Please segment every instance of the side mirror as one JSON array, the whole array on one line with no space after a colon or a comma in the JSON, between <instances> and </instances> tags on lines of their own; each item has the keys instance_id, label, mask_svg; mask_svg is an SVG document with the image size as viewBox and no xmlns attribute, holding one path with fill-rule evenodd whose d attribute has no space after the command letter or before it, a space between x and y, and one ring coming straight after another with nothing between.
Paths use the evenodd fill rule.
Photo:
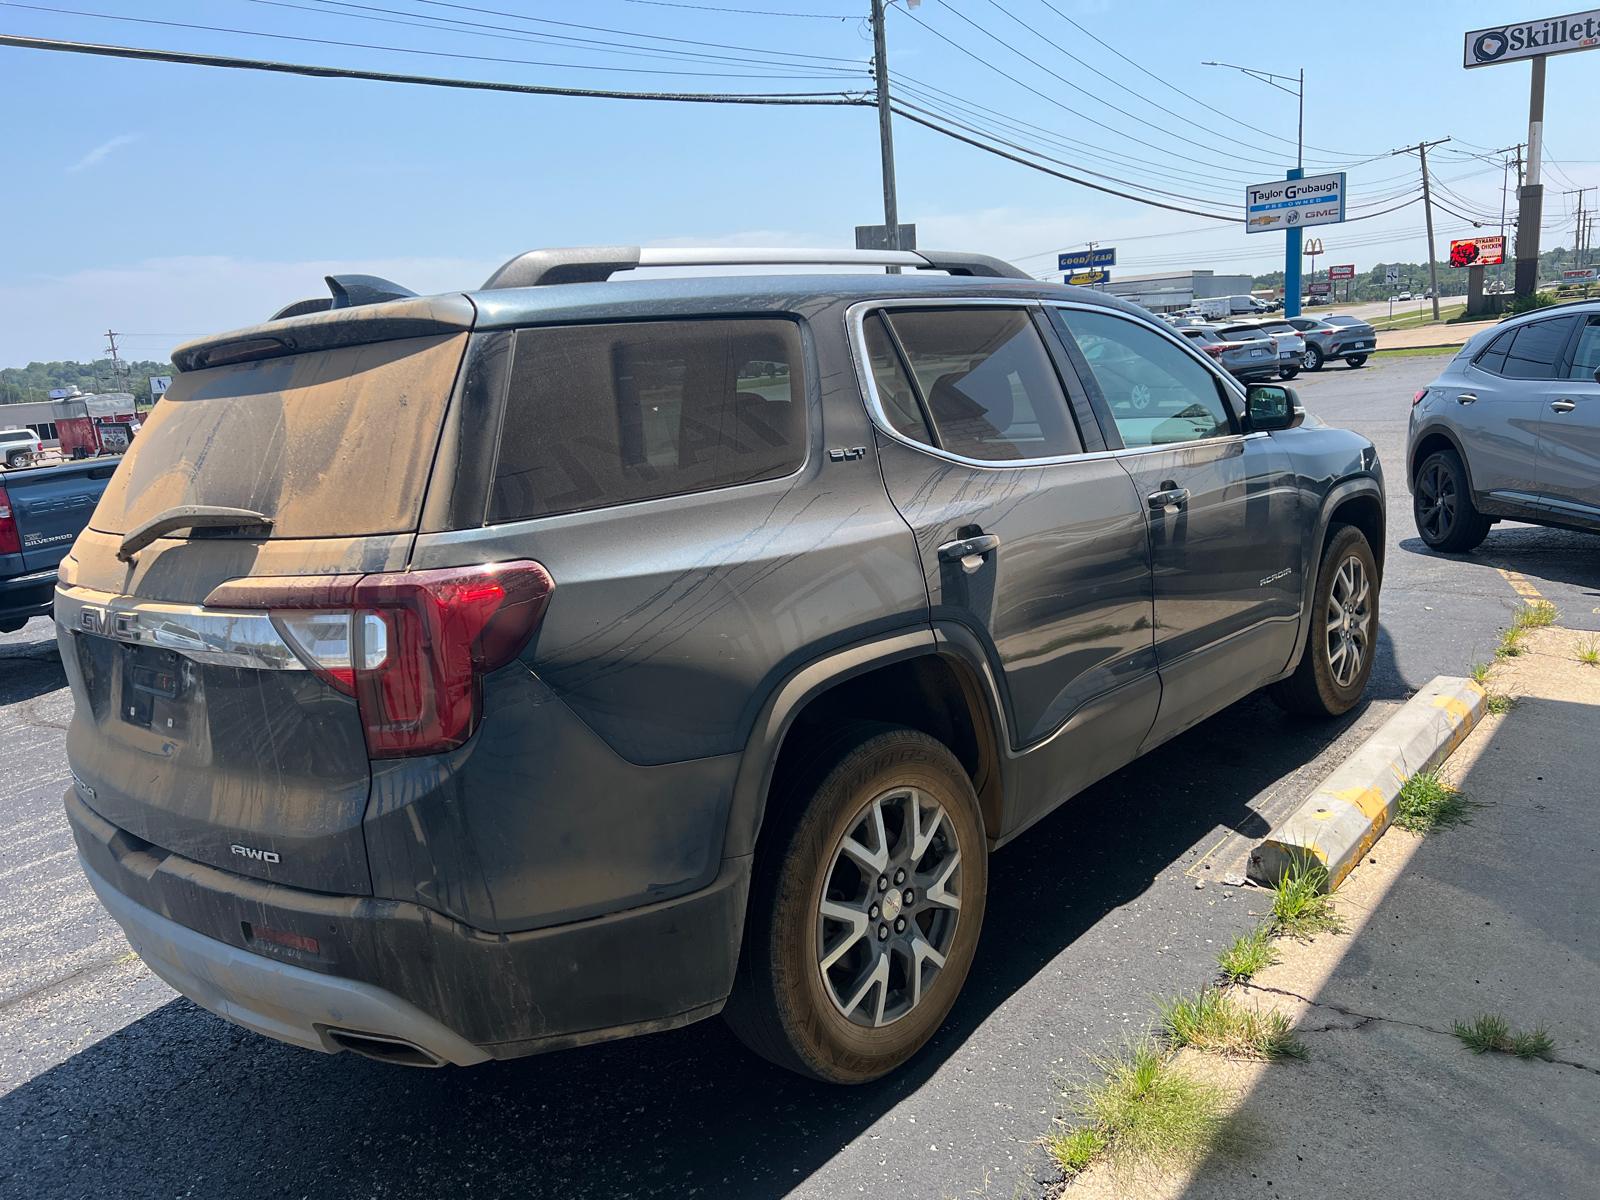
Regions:
<instances>
[{"instance_id":1,"label":"side mirror","mask_svg":"<svg viewBox=\"0 0 1600 1200\"><path fill-rule=\"evenodd\" d=\"M1302 424L1306 413L1294 388L1280 384L1250 384L1247 388L1245 432L1273 431L1292 429Z\"/></svg>"}]
</instances>

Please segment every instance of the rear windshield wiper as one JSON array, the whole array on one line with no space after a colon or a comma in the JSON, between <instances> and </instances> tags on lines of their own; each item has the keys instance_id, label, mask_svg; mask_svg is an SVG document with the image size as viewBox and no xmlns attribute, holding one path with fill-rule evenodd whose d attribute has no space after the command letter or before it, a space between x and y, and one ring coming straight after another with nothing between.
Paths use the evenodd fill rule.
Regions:
<instances>
[{"instance_id":1,"label":"rear windshield wiper","mask_svg":"<svg viewBox=\"0 0 1600 1200\"><path fill-rule=\"evenodd\" d=\"M137 526L124 537L116 556L120 561L129 562L142 549L166 534L179 529L222 528L271 530L274 520L261 513L246 509L205 505L183 505L167 509Z\"/></svg>"}]
</instances>

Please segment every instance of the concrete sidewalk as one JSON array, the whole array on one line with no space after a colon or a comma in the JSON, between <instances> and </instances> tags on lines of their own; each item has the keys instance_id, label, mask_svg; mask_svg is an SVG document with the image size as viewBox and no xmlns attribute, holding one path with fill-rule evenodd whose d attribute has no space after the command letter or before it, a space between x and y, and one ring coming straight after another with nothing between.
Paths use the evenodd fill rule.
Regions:
<instances>
[{"instance_id":1,"label":"concrete sidewalk","mask_svg":"<svg viewBox=\"0 0 1600 1200\"><path fill-rule=\"evenodd\" d=\"M1423 347L1462 345L1474 334L1499 323L1499 318L1489 320L1455 324L1432 324L1392 331L1379 331L1376 338L1378 351Z\"/></svg>"},{"instance_id":2,"label":"concrete sidewalk","mask_svg":"<svg viewBox=\"0 0 1600 1200\"><path fill-rule=\"evenodd\" d=\"M1235 1090L1255 1148L1236 1158L1213 1158L1186 1176L1139 1186L1139 1194L1215 1200L1245 1196L1426 1198L1595 1197L1600 1193L1600 924L1593 890L1600 875L1600 831L1593 814L1600 783L1600 669L1580 664L1575 654L1593 635L1552 628L1531 634L1528 653L1497 668L1490 688L1518 698L1510 713L1487 717L1445 766L1444 773L1480 806L1469 824L1419 837L1392 828L1347 881L1337 904L1350 929L1309 943L1279 942L1282 959L1236 995L1289 1012L1310 1052L1305 1062L1235 1062L1184 1052L1185 1068ZM1555 1040L1549 1062L1470 1052L1450 1033L1453 1021L1470 1021L1486 1013L1502 1013L1515 1029L1547 1028ZM1064 1197L1115 1194L1115 1183L1100 1170L1065 1188ZM1267 892L1241 895L1264 915L1271 907Z\"/></svg>"}]
</instances>

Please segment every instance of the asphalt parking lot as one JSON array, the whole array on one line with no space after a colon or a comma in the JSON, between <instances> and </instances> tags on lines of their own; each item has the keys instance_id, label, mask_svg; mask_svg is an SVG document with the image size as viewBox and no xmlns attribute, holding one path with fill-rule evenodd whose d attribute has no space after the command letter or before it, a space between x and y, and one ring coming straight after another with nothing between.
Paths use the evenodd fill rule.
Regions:
<instances>
[{"instance_id":1,"label":"asphalt parking lot","mask_svg":"<svg viewBox=\"0 0 1600 1200\"><path fill-rule=\"evenodd\" d=\"M717 1020L651 1037L467 1070L417 1071L292 1049L231 1026L178 997L141 967L80 876L59 802L67 781L63 741L71 706L47 621L0 638L0 816L9 835L0 848L0 1187L5 1196L455 1197L834 1196L1039 1196L1055 1177L1035 1142L1052 1115L1057 1079L1148 1017L1151 996L1207 979L1218 944L1255 923L1250 896L1221 885L1249 845L1411 692L1436 674L1458 674L1489 654L1521 595L1553 600L1568 627L1600 630L1600 538L1502 524L1475 554L1451 558L1426 551L1412 527L1402 468L1408 402L1447 359L1375 359L1359 371L1335 366L1296 381L1313 413L1372 436L1388 469L1390 527L1379 656L1366 704L1336 723L1291 720L1258 696L1247 699L1093 788L993 858L987 926L966 991L933 1043L900 1074L849 1091L810 1084L749 1056Z\"/></svg>"}]
</instances>

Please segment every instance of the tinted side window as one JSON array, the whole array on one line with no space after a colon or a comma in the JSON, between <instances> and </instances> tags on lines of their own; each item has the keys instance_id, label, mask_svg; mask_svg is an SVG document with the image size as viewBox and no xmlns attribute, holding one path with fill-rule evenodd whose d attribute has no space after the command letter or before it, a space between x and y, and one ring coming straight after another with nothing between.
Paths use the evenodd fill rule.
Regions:
<instances>
[{"instance_id":1,"label":"tinted side window","mask_svg":"<svg viewBox=\"0 0 1600 1200\"><path fill-rule=\"evenodd\" d=\"M1079 310L1062 310L1062 315L1077 340L1106 399L1125 445L1130 448L1190 441L1231 434L1232 427L1215 380L1210 372L1157 332L1123 317Z\"/></svg>"},{"instance_id":2,"label":"tinted side window","mask_svg":"<svg viewBox=\"0 0 1600 1200\"><path fill-rule=\"evenodd\" d=\"M961 310L897 310L888 314L944 449L969 458L992 461L1054 457L1082 452L1082 445L1052 363L1026 309L984 308Z\"/></svg>"},{"instance_id":3,"label":"tinted side window","mask_svg":"<svg viewBox=\"0 0 1600 1200\"><path fill-rule=\"evenodd\" d=\"M1557 377L1556 367L1577 317L1565 317L1557 319L1533 322L1518 329L1506 355L1503 373L1508 378L1547 379Z\"/></svg>"},{"instance_id":4,"label":"tinted side window","mask_svg":"<svg viewBox=\"0 0 1600 1200\"><path fill-rule=\"evenodd\" d=\"M931 444L932 440L916 394L900 360L899 354L882 322L881 314L872 314L862 323L870 367L884 413L895 430L905 436L924 444Z\"/></svg>"},{"instance_id":5,"label":"tinted side window","mask_svg":"<svg viewBox=\"0 0 1600 1200\"><path fill-rule=\"evenodd\" d=\"M1474 364L1481 370L1498 375L1503 372L1506 355L1517 330L1513 329L1502 333L1494 339Z\"/></svg>"},{"instance_id":6,"label":"tinted side window","mask_svg":"<svg viewBox=\"0 0 1600 1200\"><path fill-rule=\"evenodd\" d=\"M806 452L805 394L798 329L792 322L777 320L704 320L539 328L519 332L488 515L491 523L599 507L780 477L800 467Z\"/></svg>"},{"instance_id":7,"label":"tinted side window","mask_svg":"<svg viewBox=\"0 0 1600 1200\"><path fill-rule=\"evenodd\" d=\"M1584 328L1580 331L1572 360L1566 372L1568 378L1588 380L1594 379L1596 370L1600 368L1600 318L1590 316Z\"/></svg>"}]
</instances>

